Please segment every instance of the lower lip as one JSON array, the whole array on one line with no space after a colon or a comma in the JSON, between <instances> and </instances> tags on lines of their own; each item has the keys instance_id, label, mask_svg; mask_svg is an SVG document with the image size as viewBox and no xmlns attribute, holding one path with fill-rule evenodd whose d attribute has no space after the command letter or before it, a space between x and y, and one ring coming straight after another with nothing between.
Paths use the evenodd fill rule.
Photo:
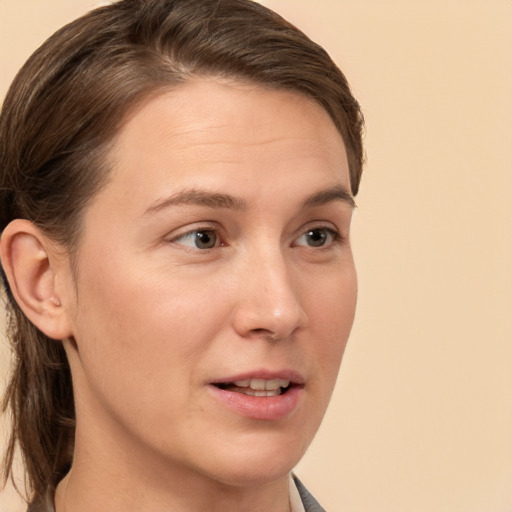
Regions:
<instances>
[{"instance_id":1,"label":"lower lip","mask_svg":"<svg viewBox=\"0 0 512 512\"><path fill-rule=\"evenodd\" d=\"M232 391L224 390L213 385L209 385L209 389L216 398L234 412L242 416L253 419L273 421L283 419L289 416L297 409L303 389L302 386L293 386L283 394L269 397L258 397Z\"/></svg>"}]
</instances>

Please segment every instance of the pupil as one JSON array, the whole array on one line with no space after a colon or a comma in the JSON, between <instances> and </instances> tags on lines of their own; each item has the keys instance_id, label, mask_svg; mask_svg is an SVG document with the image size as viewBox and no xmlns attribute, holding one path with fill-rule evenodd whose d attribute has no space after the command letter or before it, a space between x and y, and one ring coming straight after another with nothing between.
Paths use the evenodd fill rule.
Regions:
<instances>
[{"instance_id":1,"label":"pupil","mask_svg":"<svg viewBox=\"0 0 512 512\"><path fill-rule=\"evenodd\" d=\"M200 231L196 233L196 246L202 249L206 249L214 247L216 242L216 236L213 232L209 231Z\"/></svg>"},{"instance_id":2,"label":"pupil","mask_svg":"<svg viewBox=\"0 0 512 512\"><path fill-rule=\"evenodd\" d=\"M311 246L315 246L316 247L321 246L325 244L327 237L327 235L324 230L316 229L308 232L308 236L310 243Z\"/></svg>"}]
</instances>

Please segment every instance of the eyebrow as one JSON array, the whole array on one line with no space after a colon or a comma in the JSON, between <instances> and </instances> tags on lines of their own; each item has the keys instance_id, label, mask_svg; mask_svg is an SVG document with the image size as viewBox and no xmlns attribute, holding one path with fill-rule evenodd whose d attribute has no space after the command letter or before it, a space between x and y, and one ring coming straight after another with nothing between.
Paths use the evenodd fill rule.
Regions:
<instances>
[{"instance_id":1,"label":"eyebrow","mask_svg":"<svg viewBox=\"0 0 512 512\"><path fill-rule=\"evenodd\" d=\"M316 193L311 196L304 201L303 207L309 207L320 206L333 201L340 201L349 205L353 210L356 206L355 200L349 190L345 186L337 185L336 186L327 188Z\"/></svg>"},{"instance_id":2,"label":"eyebrow","mask_svg":"<svg viewBox=\"0 0 512 512\"><path fill-rule=\"evenodd\" d=\"M243 211L247 209L247 204L245 200L227 194L207 192L196 189L189 189L177 193L161 201L159 201L148 209L145 213L150 215L158 212L170 206L181 205L187 205L187 204L207 207L212 208L222 208L231 209L239 211Z\"/></svg>"},{"instance_id":3,"label":"eyebrow","mask_svg":"<svg viewBox=\"0 0 512 512\"><path fill-rule=\"evenodd\" d=\"M239 211L243 211L247 210L247 203L244 199L227 194L204 191L193 188L179 192L159 201L146 210L145 215L152 215L162 210L171 206L182 205L191 205L202 206L210 208L224 208ZM340 201L347 204L354 209L356 205L354 199L348 189L341 185L327 188L315 193L306 199L302 204L304 208L320 206L333 201Z\"/></svg>"}]
</instances>

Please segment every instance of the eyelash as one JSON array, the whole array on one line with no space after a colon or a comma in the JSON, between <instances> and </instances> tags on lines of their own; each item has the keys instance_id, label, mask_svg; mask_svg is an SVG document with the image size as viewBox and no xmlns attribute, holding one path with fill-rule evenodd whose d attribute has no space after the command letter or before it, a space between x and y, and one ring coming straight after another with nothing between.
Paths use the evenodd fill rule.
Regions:
<instances>
[{"instance_id":1,"label":"eyelash","mask_svg":"<svg viewBox=\"0 0 512 512\"><path fill-rule=\"evenodd\" d=\"M171 242L194 251L206 252L216 248L223 247L227 245L219 234L219 229L211 226L202 226L179 235L171 240ZM295 238L291 245L293 247L307 247L317 250L328 249L335 245L343 242L343 238L339 232L331 227L320 225L306 228L299 237ZM213 234L215 238L212 247L193 247L180 242L189 237L196 237L200 234ZM326 244L317 246L297 243L302 237L312 234L314 232L323 232L327 240ZM206 238L206 244L210 241Z\"/></svg>"},{"instance_id":2,"label":"eyelash","mask_svg":"<svg viewBox=\"0 0 512 512\"><path fill-rule=\"evenodd\" d=\"M215 228L210 227L200 227L196 229L191 230L172 239L171 242L175 243L182 246L186 247L192 250L207 251L218 247L222 247L226 245L226 243L222 241L222 238L219 234L219 230ZM214 246L205 248L194 247L188 246L182 243L180 245L179 241L195 235L200 234L201 233L206 234L204 233L214 234L216 238Z\"/></svg>"},{"instance_id":3,"label":"eyelash","mask_svg":"<svg viewBox=\"0 0 512 512\"><path fill-rule=\"evenodd\" d=\"M301 236L294 240L292 246L298 246L297 241L302 237L310 235L315 232L323 232L323 233L330 242L329 241L324 245L317 246L313 245L308 247L312 248L323 249L327 249L338 243L342 242L342 238L339 232L329 227L325 226L315 226L305 230Z\"/></svg>"}]
</instances>

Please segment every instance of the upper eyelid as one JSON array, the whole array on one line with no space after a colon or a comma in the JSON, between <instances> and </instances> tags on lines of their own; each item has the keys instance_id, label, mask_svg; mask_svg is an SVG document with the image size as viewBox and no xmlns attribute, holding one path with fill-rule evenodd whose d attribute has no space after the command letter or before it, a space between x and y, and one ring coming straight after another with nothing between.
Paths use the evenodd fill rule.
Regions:
<instances>
[{"instance_id":1,"label":"upper eyelid","mask_svg":"<svg viewBox=\"0 0 512 512\"><path fill-rule=\"evenodd\" d=\"M194 232L201 231L213 231L219 233L222 231L220 227L216 222L212 221L205 221L201 222L195 223L185 225L179 228L173 230L167 234L165 238L169 240L174 240L188 235Z\"/></svg>"},{"instance_id":2,"label":"upper eyelid","mask_svg":"<svg viewBox=\"0 0 512 512\"><path fill-rule=\"evenodd\" d=\"M209 228L196 228L198 229L194 229L186 231L181 234L177 235L172 238L172 240L175 240L183 238L190 236L195 233L202 232L214 232L212 233L218 234L218 230Z\"/></svg>"},{"instance_id":3,"label":"upper eyelid","mask_svg":"<svg viewBox=\"0 0 512 512\"><path fill-rule=\"evenodd\" d=\"M337 224L333 221L321 220L308 221L297 230L298 236L305 234L308 230L317 229L326 229L331 231L341 236L341 231Z\"/></svg>"}]
</instances>

